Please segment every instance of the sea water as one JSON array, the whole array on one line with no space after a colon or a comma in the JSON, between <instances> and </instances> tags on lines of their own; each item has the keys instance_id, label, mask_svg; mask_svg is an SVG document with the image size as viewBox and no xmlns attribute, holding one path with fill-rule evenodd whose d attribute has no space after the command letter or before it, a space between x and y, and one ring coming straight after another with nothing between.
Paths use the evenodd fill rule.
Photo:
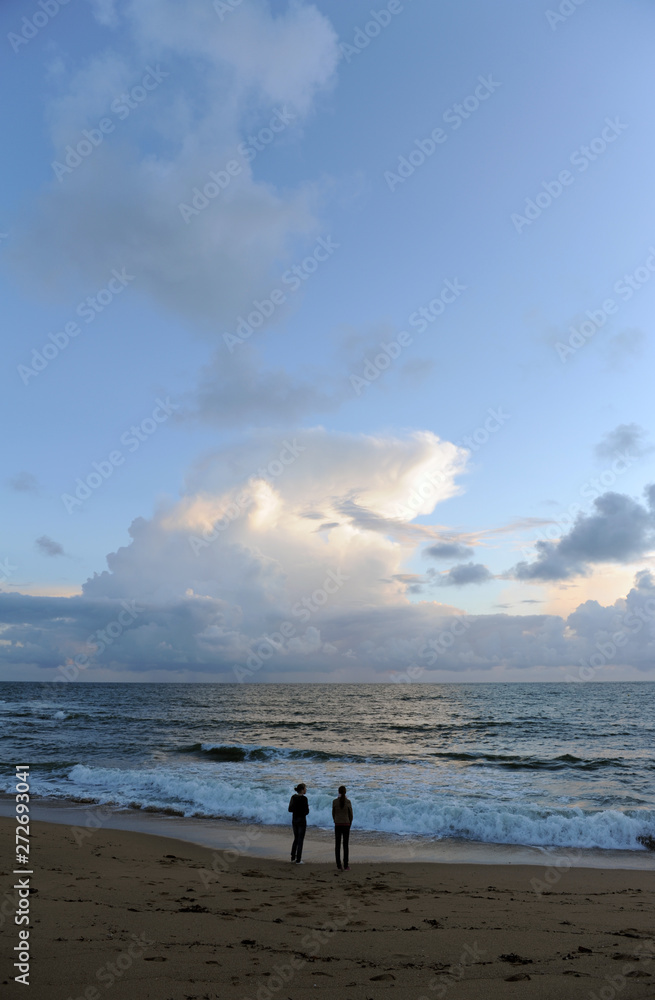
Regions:
<instances>
[{"instance_id":1,"label":"sea water","mask_svg":"<svg viewBox=\"0 0 655 1000\"><path fill-rule=\"evenodd\" d=\"M435 841L445 838L496 844L644 851L638 837L655 836L655 809L653 743L655 732L655 683L290 685L244 684L70 684L0 683L0 790L11 793L15 764L30 764L32 795L43 800L73 800L194 817L213 817L274 826L288 823L287 805L295 783L306 783L312 825L331 827L331 803L341 783L348 787L357 829Z\"/></svg>"}]
</instances>

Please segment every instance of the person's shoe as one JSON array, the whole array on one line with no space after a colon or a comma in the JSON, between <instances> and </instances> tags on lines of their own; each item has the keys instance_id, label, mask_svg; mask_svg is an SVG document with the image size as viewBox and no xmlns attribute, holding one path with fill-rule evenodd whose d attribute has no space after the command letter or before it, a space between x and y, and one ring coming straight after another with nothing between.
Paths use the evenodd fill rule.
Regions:
<instances>
[{"instance_id":1,"label":"person's shoe","mask_svg":"<svg viewBox=\"0 0 655 1000\"><path fill-rule=\"evenodd\" d=\"M350 866L346 865L344 869L345 871L349 871L350 870Z\"/></svg>"},{"instance_id":2,"label":"person's shoe","mask_svg":"<svg viewBox=\"0 0 655 1000\"><path fill-rule=\"evenodd\" d=\"M303 864L305 863L301 860L298 860L294 862L297 864Z\"/></svg>"},{"instance_id":3,"label":"person's shoe","mask_svg":"<svg viewBox=\"0 0 655 1000\"><path fill-rule=\"evenodd\" d=\"M290 858L291 863L295 863L296 859L292 857L291 860Z\"/></svg>"},{"instance_id":4,"label":"person's shoe","mask_svg":"<svg viewBox=\"0 0 655 1000\"><path fill-rule=\"evenodd\" d=\"M343 871L342 866L337 866L337 870L339 871Z\"/></svg>"}]
</instances>

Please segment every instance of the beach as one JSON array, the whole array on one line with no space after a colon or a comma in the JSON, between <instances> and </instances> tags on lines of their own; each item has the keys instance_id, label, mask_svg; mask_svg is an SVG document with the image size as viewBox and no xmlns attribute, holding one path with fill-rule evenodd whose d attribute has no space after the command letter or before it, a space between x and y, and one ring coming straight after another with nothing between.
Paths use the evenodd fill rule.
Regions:
<instances>
[{"instance_id":1,"label":"beach","mask_svg":"<svg viewBox=\"0 0 655 1000\"><path fill-rule=\"evenodd\" d=\"M387 990L402 998L545 998L655 998L652 926L655 880L653 871L534 865L458 864L389 861L357 863L357 842L353 837L351 871L336 874L326 837L319 862L310 856L302 866L290 865L287 855L268 858L254 852L257 828L244 826L239 846L218 850L171 838L103 827L80 834L80 828L36 820L32 825L30 995L37 1000L97 1000L101 997L150 1000L269 1000L304 1000L308 995L365 1000ZM0 981L17 993L11 956L17 937L10 906L4 906ZM3 901L12 901L13 822L1 819Z\"/></svg>"}]
</instances>

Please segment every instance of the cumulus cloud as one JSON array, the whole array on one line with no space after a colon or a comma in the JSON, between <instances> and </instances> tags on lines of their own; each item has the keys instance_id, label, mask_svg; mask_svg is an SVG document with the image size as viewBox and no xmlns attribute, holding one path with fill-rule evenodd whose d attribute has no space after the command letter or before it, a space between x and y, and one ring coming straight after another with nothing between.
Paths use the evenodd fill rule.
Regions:
<instances>
[{"instance_id":1,"label":"cumulus cloud","mask_svg":"<svg viewBox=\"0 0 655 1000\"><path fill-rule=\"evenodd\" d=\"M149 521L141 519L132 525L133 543L109 557L110 570L85 584L85 593L95 597L140 597L150 601L175 600L191 589L197 594L236 601L253 628L263 627L266 615L279 615L316 587L316 579L332 568L341 568L349 577L348 595L338 600L371 602L391 600L399 587L381 580L390 580L429 528L411 524L412 511L403 518L397 514L416 487L431 472L437 484L416 512L428 515L438 502L458 493L457 476L464 467L466 452L428 432L415 432L403 438L332 433L316 428L292 434L261 433L236 445L226 446L196 462L187 475L184 496L175 506L160 511ZM317 532L316 513L322 524L330 524L328 544L325 532Z\"/></svg>"},{"instance_id":2,"label":"cumulus cloud","mask_svg":"<svg viewBox=\"0 0 655 1000\"><path fill-rule=\"evenodd\" d=\"M536 542L538 557L534 563L519 562L511 572L518 580L556 581L587 574L590 565L607 562L628 563L647 554L655 543L655 485L645 489L646 506L626 495L608 492L594 499L595 512L591 514L579 514L571 530L557 542L543 541Z\"/></svg>"},{"instance_id":3,"label":"cumulus cloud","mask_svg":"<svg viewBox=\"0 0 655 1000\"><path fill-rule=\"evenodd\" d=\"M472 584L480 584L493 579L493 575L484 564L469 562L465 564L460 564L453 567L443 576L439 578L439 586L464 586Z\"/></svg>"},{"instance_id":4,"label":"cumulus cloud","mask_svg":"<svg viewBox=\"0 0 655 1000\"><path fill-rule=\"evenodd\" d=\"M458 493L457 476L464 467L466 452L428 432L414 432L402 438L331 433L319 428L284 437L268 432L205 456L189 471L183 497L175 504L162 507L151 519L138 518L130 527L131 543L108 556L108 569L85 582L83 600L95 604L135 600L149 609L150 619L138 618L123 642L137 642L143 668L152 663L178 668L183 661L229 671L234 663L245 662L260 641L279 632L281 623L289 620L295 626L275 654L278 669L305 670L307 643L320 644L320 654L328 663L369 641L365 617L373 609L394 608L405 599L405 566L420 541L437 533L427 525L412 525L407 499L429 475L433 487L414 512L428 515L438 503ZM434 603L427 614L447 614L450 608ZM122 649L123 639L112 644L112 657Z\"/></svg>"},{"instance_id":5,"label":"cumulus cloud","mask_svg":"<svg viewBox=\"0 0 655 1000\"><path fill-rule=\"evenodd\" d=\"M36 545L40 552L46 556L53 557L64 555L64 550L60 543L55 541L46 535L44 535L36 539Z\"/></svg>"}]
</instances>

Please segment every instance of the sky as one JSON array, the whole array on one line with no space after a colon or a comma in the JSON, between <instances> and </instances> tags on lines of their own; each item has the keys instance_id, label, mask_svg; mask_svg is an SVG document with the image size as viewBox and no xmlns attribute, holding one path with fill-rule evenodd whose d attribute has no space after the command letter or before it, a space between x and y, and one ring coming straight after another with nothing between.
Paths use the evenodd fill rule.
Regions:
<instances>
[{"instance_id":1,"label":"sky","mask_svg":"<svg viewBox=\"0 0 655 1000\"><path fill-rule=\"evenodd\" d=\"M0 214L0 278L4 308L2 531L0 539L0 679L77 681L376 682L653 680L655 664L655 493L651 331L655 296L655 216L652 197L653 103L650 69L655 11L647 0L482 3L270 0L43 0L42 4L9 0L0 8L5 142Z\"/></svg>"}]
</instances>

